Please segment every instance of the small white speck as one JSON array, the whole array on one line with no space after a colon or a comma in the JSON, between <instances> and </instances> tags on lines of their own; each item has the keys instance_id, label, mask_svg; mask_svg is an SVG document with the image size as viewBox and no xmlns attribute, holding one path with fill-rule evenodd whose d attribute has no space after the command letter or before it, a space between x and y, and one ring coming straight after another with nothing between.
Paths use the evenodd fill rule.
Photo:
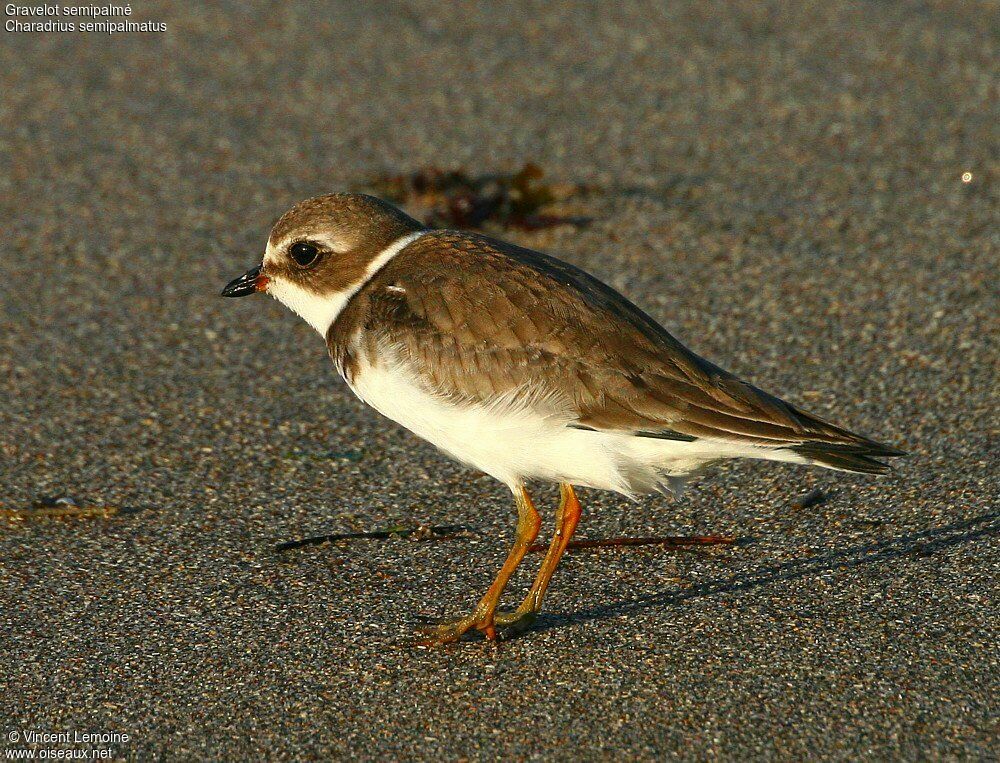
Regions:
<instances>
[{"instance_id":1,"label":"small white speck","mask_svg":"<svg viewBox=\"0 0 1000 763\"><path fill-rule=\"evenodd\" d=\"M405 294L406 292L405 288L398 286L394 285L390 285L386 287L386 291L393 293L401 294Z\"/></svg>"},{"instance_id":2,"label":"small white speck","mask_svg":"<svg viewBox=\"0 0 1000 763\"><path fill-rule=\"evenodd\" d=\"M966 184L970 183L973 179L973 173L969 171L962 172L961 178L962 182Z\"/></svg>"}]
</instances>

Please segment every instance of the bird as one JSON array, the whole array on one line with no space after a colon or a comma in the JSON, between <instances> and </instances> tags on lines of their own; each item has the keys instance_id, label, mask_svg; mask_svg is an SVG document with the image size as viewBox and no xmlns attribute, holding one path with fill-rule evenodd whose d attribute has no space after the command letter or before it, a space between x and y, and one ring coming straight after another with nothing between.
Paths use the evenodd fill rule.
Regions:
<instances>
[{"instance_id":1,"label":"bird","mask_svg":"<svg viewBox=\"0 0 1000 763\"><path fill-rule=\"evenodd\" d=\"M423 644L440 645L479 633L491 641L519 636L534 624L553 574L583 513L575 487L612 491L634 499L651 492L677 496L687 479L722 459L744 458L808 464L846 472L880 475L889 469L883 458L902 456L905 452L834 425L740 379L689 350L650 316L601 280L558 258L473 232L429 228L390 203L366 194L334 193L303 200L281 216L270 231L261 263L224 286L225 298L266 292L304 319L323 337L335 368L360 400L453 458L498 480L512 492L517 512L516 539L491 585L468 615L425 626ZM517 609L500 611L500 596L540 532L541 518L527 490L538 483L556 483L560 492L553 537L527 595Z\"/></svg>"}]
</instances>

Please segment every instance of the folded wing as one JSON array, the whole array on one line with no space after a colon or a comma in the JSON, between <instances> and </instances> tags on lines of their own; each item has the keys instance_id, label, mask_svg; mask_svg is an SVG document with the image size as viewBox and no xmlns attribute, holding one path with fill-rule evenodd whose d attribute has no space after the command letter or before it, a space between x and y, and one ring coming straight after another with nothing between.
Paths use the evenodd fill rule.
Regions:
<instances>
[{"instance_id":1,"label":"folded wing","mask_svg":"<svg viewBox=\"0 0 1000 763\"><path fill-rule=\"evenodd\" d=\"M484 405L520 390L561 401L572 409L571 427L682 441L708 440L789 450L816 464L849 471L880 472L887 468L878 458L898 455L902 452L828 423L739 379L686 349L661 326L617 292L576 267L542 254L478 236L437 231L418 240L379 273L359 295L367 305L366 334L374 341L391 344L437 394Z\"/></svg>"}]
</instances>

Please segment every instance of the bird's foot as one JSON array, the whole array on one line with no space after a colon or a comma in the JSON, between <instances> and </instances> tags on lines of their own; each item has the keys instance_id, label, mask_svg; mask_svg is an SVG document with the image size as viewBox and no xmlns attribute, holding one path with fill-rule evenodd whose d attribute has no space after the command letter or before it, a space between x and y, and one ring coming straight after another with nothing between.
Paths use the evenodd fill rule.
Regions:
<instances>
[{"instance_id":1,"label":"bird's foot","mask_svg":"<svg viewBox=\"0 0 1000 763\"><path fill-rule=\"evenodd\" d=\"M529 610L518 610L506 612L499 612L495 615L494 620L496 625L501 628L501 636L503 640L511 639L527 631L537 621L537 612Z\"/></svg>"},{"instance_id":2,"label":"bird's foot","mask_svg":"<svg viewBox=\"0 0 1000 763\"><path fill-rule=\"evenodd\" d=\"M423 626L418 629L424 637L417 642L419 646L437 646L457 641L464 635L474 629L479 630L487 640L493 641L497 640L497 635L493 617L487 617L474 614L458 619L443 620Z\"/></svg>"}]
</instances>

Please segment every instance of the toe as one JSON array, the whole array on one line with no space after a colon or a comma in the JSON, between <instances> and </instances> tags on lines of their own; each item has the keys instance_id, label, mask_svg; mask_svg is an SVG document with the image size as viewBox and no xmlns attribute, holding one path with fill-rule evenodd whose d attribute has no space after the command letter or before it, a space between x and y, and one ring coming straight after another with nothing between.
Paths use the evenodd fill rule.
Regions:
<instances>
[{"instance_id":1,"label":"toe","mask_svg":"<svg viewBox=\"0 0 1000 763\"><path fill-rule=\"evenodd\" d=\"M519 610L509 610L505 611L498 611L494 617L494 621L497 626L507 626L517 621L523 617L524 613Z\"/></svg>"},{"instance_id":2,"label":"toe","mask_svg":"<svg viewBox=\"0 0 1000 763\"><path fill-rule=\"evenodd\" d=\"M510 619L503 624L502 639L507 640L517 637L530 629L537 619L537 614L533 612L520 613L516 618Z\"/></svg>"},{"instance_id":3,"label":"toe","mask_svg":"<svg viewBox=\"0 0 1000 763\"><path fill-rule=\"evenodd\" d=\"M433 646L454 642L458 640L473 627L474 623L469 617L456 620L446 621L435 625L431 624L420 627L416 630L422 634L424 638L418 641L418 645Z\"/></svg>"}]
</instances>

